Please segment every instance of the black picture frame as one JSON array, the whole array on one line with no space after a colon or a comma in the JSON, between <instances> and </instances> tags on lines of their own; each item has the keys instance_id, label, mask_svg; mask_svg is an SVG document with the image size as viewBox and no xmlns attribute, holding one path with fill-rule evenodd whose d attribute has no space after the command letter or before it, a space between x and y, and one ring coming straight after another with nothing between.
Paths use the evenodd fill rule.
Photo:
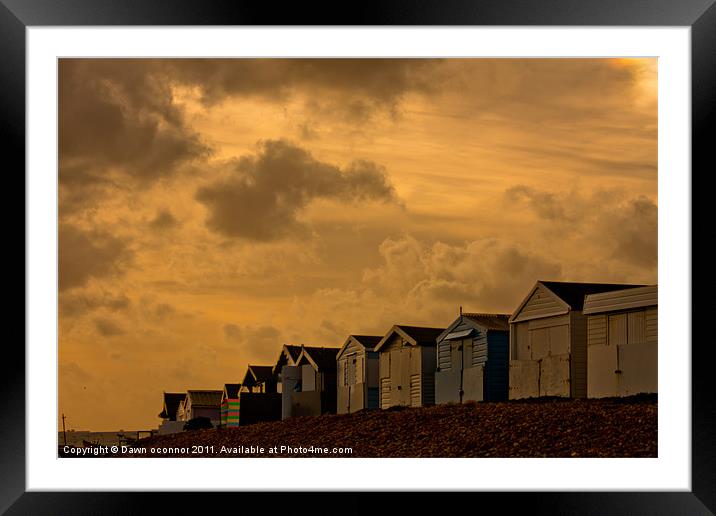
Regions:
<instances>
[{"instance_id":1,"label":"black picture frame","mask_svg":"<svg viewBox=\"0 0 716 516\"><path fill-rule=\"evenodd\" d=\"M714 139L708 130L716 124L716 7L713 0L532 0L440 0L436 1L386 0L363 1L353 4L287 3L279 8L269 3L222 0L212 2L193 0L0 0L0 117L4 162L9 164L4 176L16 175L25 168L25 30L31 26L138 25L396 25L603 26L683 26L691 28L692 51L692 179L705 177L715 169L711 156ZM709 381L714 354L712 341L697 339L695 331L692 338L692 492L588 493L522 493L480 494L484 502L512 513L519 506L532 513L569 514L713 514L716 509L716 403ZM13 414L0 425L0 510L12 514L88 514L143 513L158 501L149 498L162 496L163 511L184 513L189 498L184 494L90 493L25 492L25 353L14 328L7 332L0 382L5 414ZM353 493L341 504L352 512L366 512L368 506L364 494ZM242 505L253 499L276 510L275 494L251 495L241 493ZM404 497L403 512L424 504L421 496ZM202 494L211 498L212 513L232 494ZM693 321L711 304L693 304ZM692 238L692 257L704 256L696 252L699 242ZM686 352L690 343L682 341L678 352ZM692 221L701 220L698 211L692 211ZM10 253L12 261L20 261L19 253ZM701 270L696 259L692 271Z\"/></svg>"}]
</instances>

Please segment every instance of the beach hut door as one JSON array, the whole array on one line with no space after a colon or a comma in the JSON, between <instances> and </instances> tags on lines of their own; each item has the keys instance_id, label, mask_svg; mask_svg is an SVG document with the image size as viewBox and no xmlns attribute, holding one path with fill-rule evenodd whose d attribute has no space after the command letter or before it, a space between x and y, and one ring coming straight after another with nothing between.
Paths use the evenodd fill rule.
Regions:
<instances>
[{"instance_id":1,"label":"beach hut door","mask_svg":"<svg viewBox=\"0 0 716 516\"><path fill-rule=\"evenodd\" d=\"M354 386L356 383L357 374L356 376L357 359L356 354L351 354L353 355L348 355L347 360L347 384L350 386Z\"/></svg>"}]
</instances>

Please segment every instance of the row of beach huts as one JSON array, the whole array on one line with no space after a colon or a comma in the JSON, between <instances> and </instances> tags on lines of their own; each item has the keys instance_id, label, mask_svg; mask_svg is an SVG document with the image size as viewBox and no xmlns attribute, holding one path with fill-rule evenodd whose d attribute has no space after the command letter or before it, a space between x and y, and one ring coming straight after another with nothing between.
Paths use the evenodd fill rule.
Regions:
<instances>
[{"instance_id":1,"label":"row of beach huts","mask_svg":"<svg viewBox=\"0 0 716 516\"><path fill-rule=\"evenodd\" d=\"M235 426L285 419L291 416L354 412L365 409L384 409L394 406L416 407L449 402L488 401L542 397L600 398L657 392L657 348L658 290L656 285L639 285L537 281L512 314L462 313L449 326L440 328L394 325L383 335L349 335L340 348L284 344L274 365L249 365L240 383L225 384L222 390L189 390L184 393L165 393L159 434L182 431L186 422L199 417L209 418L214 426Z\"/></svg>"}]
</instances>

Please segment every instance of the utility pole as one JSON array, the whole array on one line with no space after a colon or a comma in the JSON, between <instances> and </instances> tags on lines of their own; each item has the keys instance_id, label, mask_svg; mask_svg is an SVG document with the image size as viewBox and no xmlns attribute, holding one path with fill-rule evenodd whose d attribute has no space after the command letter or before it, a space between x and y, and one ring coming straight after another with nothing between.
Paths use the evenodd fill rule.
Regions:
<instances>
[{"instance_id":1,"label":"utility pole","mask_svg":"<svg viewBox=\"0 0 716 516\"><path fill-rule=\"evenodd\" d=\"M63 432L64 444L66 447L67 443L66 435L65 422L65 416L63 412L62 414L62 422Z\"/></svg>"}]
</instances>

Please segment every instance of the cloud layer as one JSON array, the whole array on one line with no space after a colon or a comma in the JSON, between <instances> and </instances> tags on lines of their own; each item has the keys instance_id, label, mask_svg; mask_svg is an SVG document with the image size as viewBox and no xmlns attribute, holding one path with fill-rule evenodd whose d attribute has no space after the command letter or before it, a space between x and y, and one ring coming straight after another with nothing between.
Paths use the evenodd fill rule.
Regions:
<instances>
[{"instance_id":1,"label":"cloud layer","mask_svg":"<svg viewBox=\"0 0 716 516\"><path fill-rule=\"evenodd\" d=\"M174 103L170 82L157 78L150 64L137 60L132 61L130 66L118 66L110 60L61 59L59 65L59 180L61 200L61 215L95 206L108 189L144 187L148 184L176 173L182 165L205 158L211 151L202 141L199 135L185 124L181 109Z\"/></svg>"},{"instance_id":2,"label":"cloud layer","mask_svg":"<svg viewBox=\"0 0 716 516\"><path fill-rule=\"evenodd\" d=\"M611 260L646 270L656 270L658 238L658 210L655 202L643 195L631 196L618 189L592 191L588 196L575 190L551 192L523 185L519 185L506 190L505 197L511 204L524 204L544 223L541 227L548 238L574 242L590 252L599 260Z\"/></svg>"},{"instance_id":3,"label":"cloud layer","mask_svg":"<svg viewBox=\"0 0 716 516\"><path fill-rule=\"evenodd\" d=\"M316 160L309 152L285 141L270 140L260 143L256 155L242 157L232 164L233 173L227 178L199 189L195 198L209 208L208 227L226 236L258 241L268 241L294 234L302 228L299 219L300 212L314 199L328 199L350 203L374 201L396 202L396 194L383 168L369 161L354 161L342 170L337 166Z\"/></svg>"},{"instance_id":4,"label":"cloud layer","mask_svg":"<svg viewBox=\"0 0 716 516\"><path fill-rule=\"evenodd\" d=\"M59 288L61 292L65 290L85 286L93 278L103 278L121 275L126 269L132 260L133 254L127 241L109 233L98 230L87 231L70 224L60 224L58 236L59 246Z\"/></svg>"},{"instance_id":5,"label":"cloud layer","mask_svg":"<svg viewBox=\"0 0 716 516\"><path fill-rule=\"evenodd\" d=\"M519 246L490 238L455 244L422 241L406 235L401 237L387 239L378 247L382 263L364 271L359 285L349 289L331 288L318 289L308 302L294 304L292 313L296 325L305 320L314 321L310 335L318 341L339 344L345 335L353 333L382 334L394 324L406 324L431 326L450 324L462 305L466 311L510 313L531 285L538 279L562 280L562 269L560 264Z\"/></svg>"},{"instance_id":6,"label":"cloud layer","mask_svg":"<svg viewBox=\"0 0 716 516\"><path fill-rule=\"evenodd\" d=\"M271 364L283 343L340 347L348 333L383 334L392 324L445 325L454 319L459 310L511 312L536 279L650 283L657 281L657 114L656 60L568 59L110 59L61 59L59 65L59 400L73 427L106 430L156 427L162 391L221 387L221 383L240 381L248 363Z\"/></svg>"}]
</instances>

